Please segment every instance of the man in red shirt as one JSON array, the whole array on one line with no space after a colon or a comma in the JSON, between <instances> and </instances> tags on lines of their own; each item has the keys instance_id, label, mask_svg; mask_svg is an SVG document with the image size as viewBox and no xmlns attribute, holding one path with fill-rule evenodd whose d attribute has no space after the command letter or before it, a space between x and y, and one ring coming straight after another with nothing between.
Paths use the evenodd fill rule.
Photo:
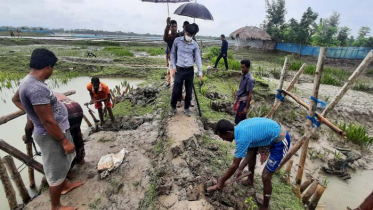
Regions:
<instances>
[{"instance_id":1,"label":"man in red shirt","mask_svg":"<svg viewBox=\"0 0 373 210\"><path fill-rule=\"evenodd\" d=\"M114 123L114 118L112 110L112 103L110 102L111 96L109 87L104 83L99 81L101 80L97 77L92 77L91 82L87 84L87 90L89 91L91 98L90 104L96 103L95 104L95 108L98 109L99 115L101 122L101 126L104 122L104 113L102 109L102 102L104 102L105 106L105 111L106 109L109 113L112 123Z\"/></svg>"}]
</instances>

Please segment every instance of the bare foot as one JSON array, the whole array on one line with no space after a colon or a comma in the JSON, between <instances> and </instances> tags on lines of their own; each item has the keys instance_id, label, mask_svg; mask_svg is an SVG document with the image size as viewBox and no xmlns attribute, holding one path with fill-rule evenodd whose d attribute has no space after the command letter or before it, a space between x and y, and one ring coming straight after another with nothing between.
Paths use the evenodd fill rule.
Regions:
<instances>
[{"instance_id":1,"label":"bare foot","mask_svg":"<svg viewBox=\"0 0 373 210\"><path fill-rule=\"evenodd\" d=\"M84 182L72 182L66 181L66 183L61 193L63 195L67 194L67 193L76 188L84 184Z\"/></svg>"},{"instance_id":2,"label":"bare foot","mask_svg":"<svg viewBox=\"0 0 373 210\"><path fill-rule=\"evenodd\" d=\"M65 206L59 205L61 206L53 207L52 206L52 210L76 210L79 208L72 206Z\"/></svg>"},{"instance_id":3,"label":"bare foot","mask_svg":"<svg viewBox=\"0 0 373 210\"><path fill-rule=\"evenodd\" d=\"M245 186L247 186L251 188L253 187L253 183L248 179L244 180L241 180L240 183Z\"/></svg>"}]
</instances>

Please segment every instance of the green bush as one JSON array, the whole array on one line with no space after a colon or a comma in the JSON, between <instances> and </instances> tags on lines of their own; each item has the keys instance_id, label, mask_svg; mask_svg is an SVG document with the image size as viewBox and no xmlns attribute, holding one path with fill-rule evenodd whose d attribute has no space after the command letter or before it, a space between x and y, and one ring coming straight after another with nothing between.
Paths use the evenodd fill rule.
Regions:
<instances>
[{"instance_id":1,"label":"green bush","mask_svg":"<svg viewBox=\"0 0 373 210\"><path fill-rule=\"evenodd\" d=\"M234 70L241 70L241 65L240 61L239 61L232 59L228 58L227 60L229 69ZM225 68L224 61L225 60L221 59L218 64L218 68L226 69ZM211 60L211 64L214 65L215 65L215 63L217 59L217 57L213 57Z\"/></svg>"},{"instance_id":2,"label":"green bush","mask_svg":"<svg viewBox=\"0 0 373 210\"><path fill-rule=\"evenodd\" d=\"M354 84L352 88L353 90L362 91L368 92L368 91L372 90L372 89L369 84L361 82L358 82Z\"/></svg>"},{"instance_id":3,"label":"green bush","mask_svg":"<svg viewBox=\"0 0 373 210\"><path fill-rule=\"evenodd\" d=\"M340 80L333 75L329 73L324 73L321 78L321 84L324 84L336 86L341 86L342 84Z\"/></svg>"},{"instance_id":4,"label":"green bush","mask_svg":"<svg viewBox=\"0 0 373 210\"><path fill-rule=\"evenodd\" d=\"M367 130L365 126L362 126L352 123L348 125L346 125L348 124L344 122L340 124L339 123L339 128L343 130L346 134L347 140L362 146L369 146L373 144L373 137L368 136Z\"/></svg>"},{"instance_id":5,"label":"green bush","mask_svg":"<svg viewBox=\"0 0 373 210\"><path fill-rule=\"evenodd\" d=\"M105 51L112 53L114 55L119 57L124 56L133 57L134 55L133 53L126 49L122 47L119 47L112 46L108 47L105 47L104 50Z\"/></svg>"}]
</instances>

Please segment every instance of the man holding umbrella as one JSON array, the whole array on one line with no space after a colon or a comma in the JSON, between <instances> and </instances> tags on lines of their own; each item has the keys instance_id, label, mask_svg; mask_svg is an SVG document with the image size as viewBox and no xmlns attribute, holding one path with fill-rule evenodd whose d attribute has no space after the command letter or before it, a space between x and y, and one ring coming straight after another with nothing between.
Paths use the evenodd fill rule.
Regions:
<instances>
[{"instance_id":1,"label":"man holding umbrella","mask_svg":"<svg viewBox=\"0 0 373 210\"><path fill-rule=\"evenodd\" d=\"M171 54L171 64L173 69L172 73L175 77L174 85L172 93L171 105L171 109L169 115L172 116L176 114L176 109L177 101L181 98L182 90L182 86L185 81L186 96L185 99L184 112L186 116L190 117L192 113L189 109L192 97L192 93L194 76L194 65L196 62L199 72L199 80L202 81L202 64L200 50L197 42L192 39L199 31L198 25L194 23L195 24L190 24L185 27L185 36L176 38L173 44Z\"/></svg>"}]
</instances>

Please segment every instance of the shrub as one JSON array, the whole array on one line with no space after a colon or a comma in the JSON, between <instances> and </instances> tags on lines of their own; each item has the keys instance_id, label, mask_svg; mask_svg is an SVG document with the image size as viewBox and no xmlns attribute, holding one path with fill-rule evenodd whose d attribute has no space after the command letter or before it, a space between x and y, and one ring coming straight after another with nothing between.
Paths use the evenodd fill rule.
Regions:
<instances>
[{"instance_id":1,"label":"shrub","mask_svg":"<svg viewBox=\"0 0 373 210\"><path fill-rule=\"evenodd\" d=\"M321 84L326 84L336 86L341 86L341 84L342 84L340 80L333 75L329 73L324 73L322 76L321 80Z\"/></svg>"},{"instance_id":2,"label":"shrub","mask_svg":"<svg viewBox=\"0 0 373 210\"><path fill-rule=\"evenodd\" d=\"M353 90L362 91L366 91L366 92L371 90L371 86L370 88L369 84L361 82L358 82L354 84L352 88Z\"/></svg>"},{"instance_id":3,"label":"shrub","mask_svg":"<svg viewBox=\"0 0 373 210\"><path fill-rule=\"evenodd\" d=\"M344 122L340 124L339 123L339 128L343 130L346 134L347 140L362 146L369 146L373 144L373 137L368 136L367 130L365 126L362 126L352 123L348 125L346 125L348 124Z\"/></svg>"}]
</instances>

